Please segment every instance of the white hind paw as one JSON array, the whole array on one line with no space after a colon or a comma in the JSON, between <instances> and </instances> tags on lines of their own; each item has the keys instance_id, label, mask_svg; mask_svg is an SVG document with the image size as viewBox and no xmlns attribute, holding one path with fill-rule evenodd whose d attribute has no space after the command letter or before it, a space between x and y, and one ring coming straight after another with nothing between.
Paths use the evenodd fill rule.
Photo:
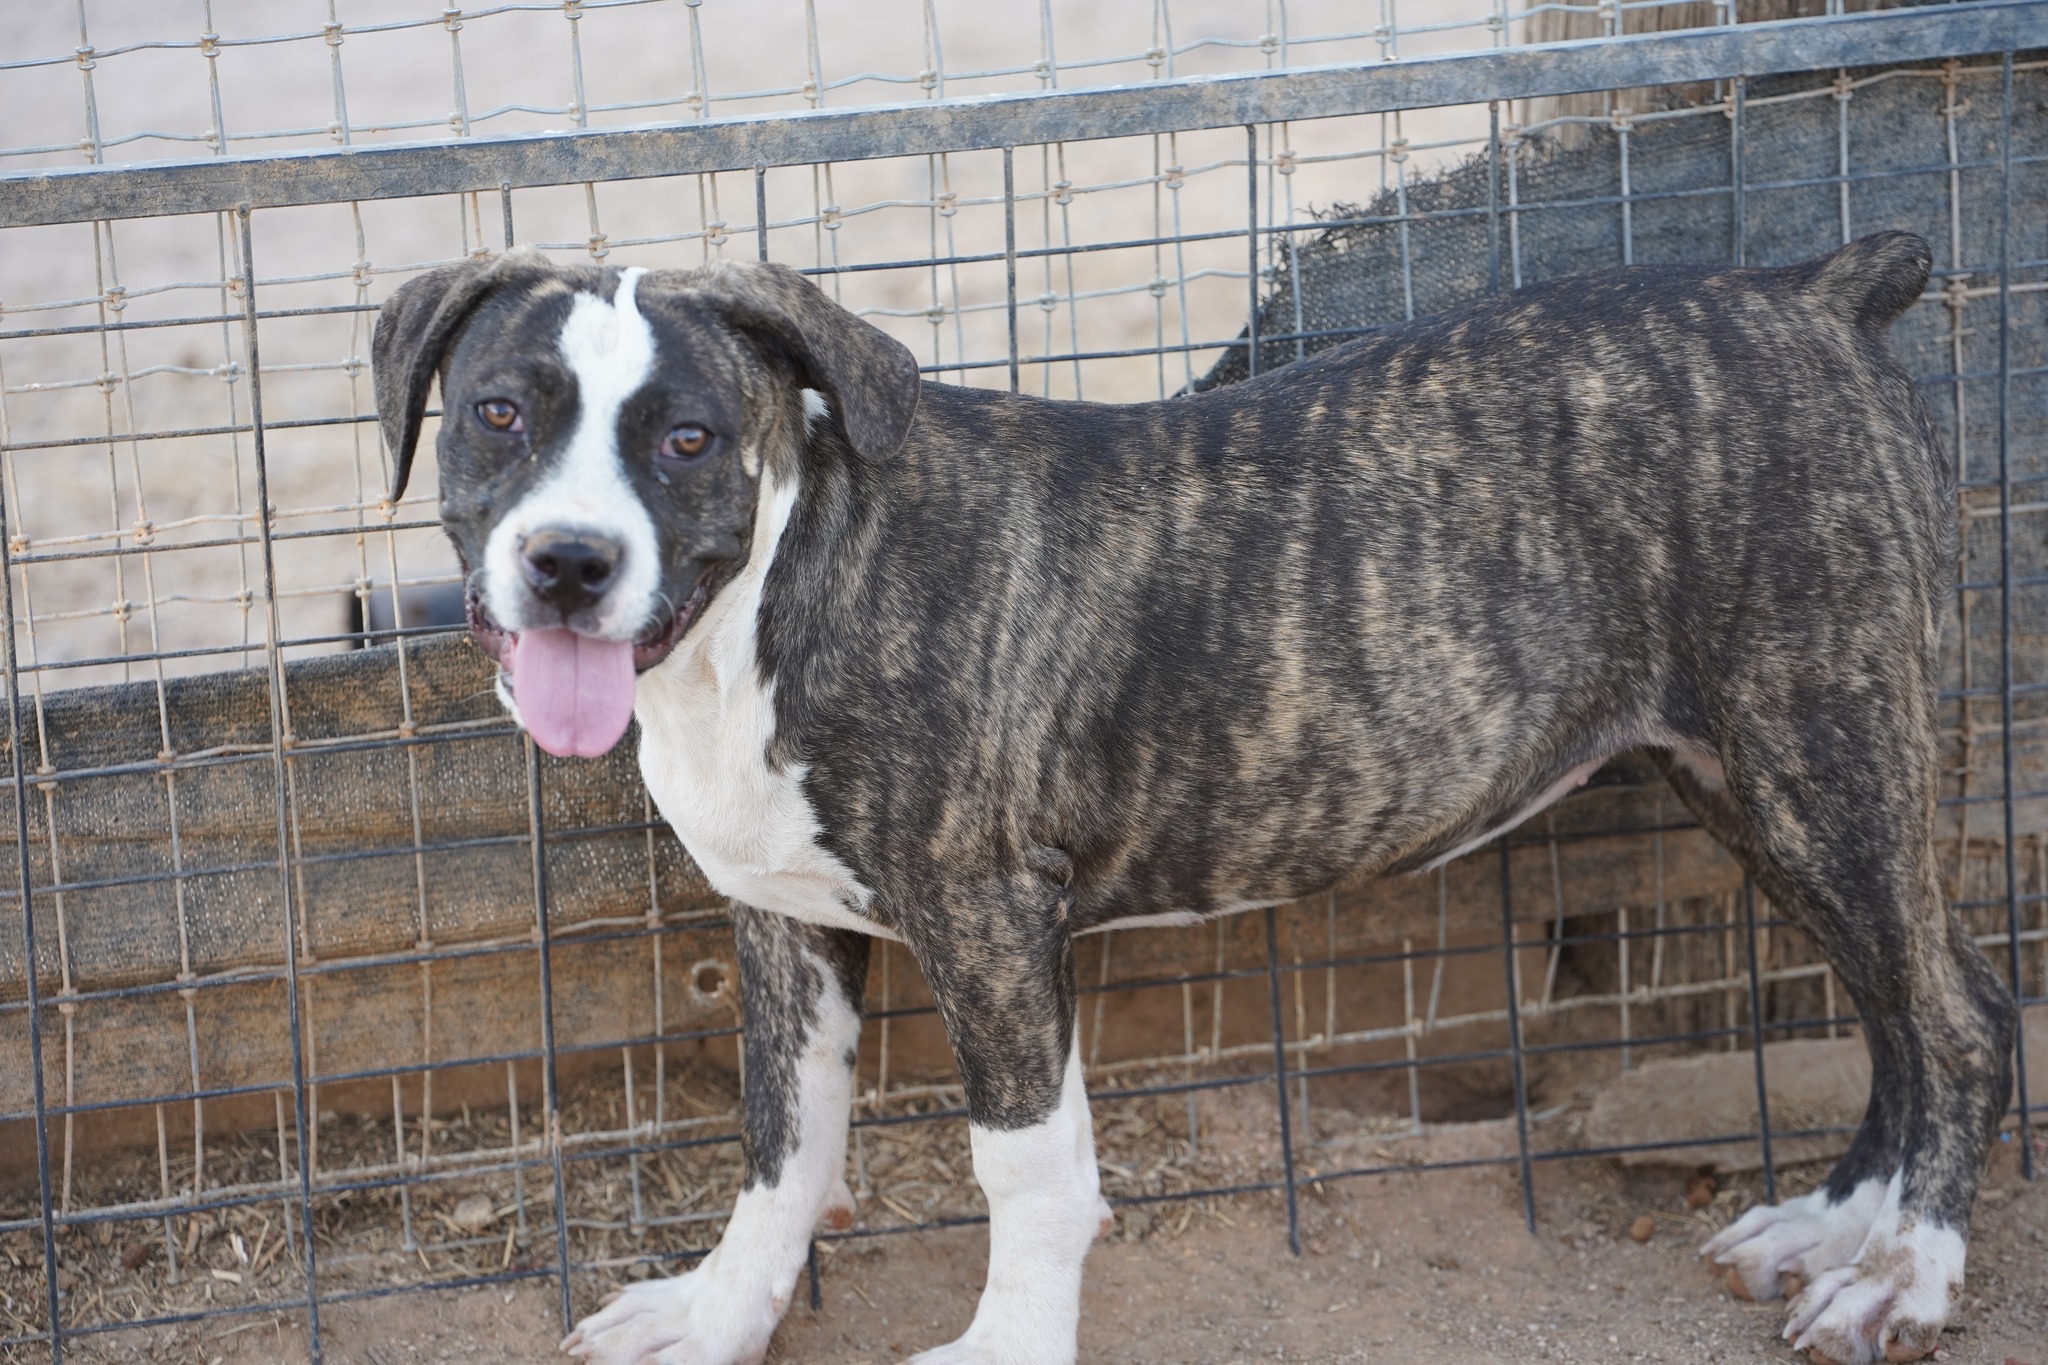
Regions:
<instances>
[{"instance_id":1,"label":"white hind paw","mask_svg":"<svg viewBox=\"0 0 2048 1365\"><path fill-rule=\"evenodd\" d=\"M1870 1365L1878 1361L1920 1361L1935 1351L1949 1314L1962 1290L1965 1248L1961 1235L1953 1229L1920 1223L1902 1232L1883 1227L1874 1230L1854 1264L1825 1272L1792 1301L1784 1336L1819 1365Z\"/></svg>"},{"instance_id":2,"label":"white hind paw","mask_svg":"<svg viewBox=\"0 0 2048 1365\"><path fill-rule=\"evenodd\" d=\"M1774 1300L1784 1291L1782 1280L1788 1276L1809 1284L1823 1273L1853 1261L1867 1236L1886 1194L1886 1181L1868 1180L1855 1187L1845 1201L1831 1203L1825 1188L1778 1205L1754 1207L1704 1245L1700 1254L1727 1268L1729 1287L1737 1296L1754 1301Z\"/></svg>"}]
</instances>

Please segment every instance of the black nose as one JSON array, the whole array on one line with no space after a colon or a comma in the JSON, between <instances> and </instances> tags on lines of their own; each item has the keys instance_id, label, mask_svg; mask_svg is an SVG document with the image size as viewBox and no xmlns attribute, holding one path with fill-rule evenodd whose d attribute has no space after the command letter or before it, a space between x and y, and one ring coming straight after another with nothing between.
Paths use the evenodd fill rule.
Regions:
<instances>
[{"instance_id":1,"label":"black nose","mask_svg":"<svg viewBox=\"0 0 2048 1365\"><path fill-rule=\"evenodd\" d=\"M614 580L623 555L619 543L589 530L549 530L532 533L521 546L524 575L535 594L566 617L597 603Z\"/></svg>"}]
</instances>

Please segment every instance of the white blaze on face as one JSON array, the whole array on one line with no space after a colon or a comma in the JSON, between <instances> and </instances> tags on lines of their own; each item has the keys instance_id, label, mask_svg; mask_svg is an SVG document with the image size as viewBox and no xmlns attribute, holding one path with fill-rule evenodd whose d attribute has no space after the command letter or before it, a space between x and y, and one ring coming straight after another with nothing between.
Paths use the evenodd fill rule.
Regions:
<instances>
[{"instance_id":1,"label":"white blaze on face","mask_svg":"<svg viewBox=\"0 0 2048 1365\"><path fill-rule=\"evenodd\" d=\"M502 660L511 679L511 704L536 741L551 753L597 756L614 746L631 719L634 691L631 642L654 622L661 572L659 544L652 518L625 473L626 453L617 448L620 410L654 373L656 350L652 329L638 309L635 293L643 269L624 271L612 301L578 292L557 343L576 388L577 414L574 431L550 457L554 468L498 521L486 544L480 581L485 608L514 637ZM533 594L524 575L523 549L530 536L544 529L593 533L620 545L622 557L611 585L585 629L573 631Z\"/></svg>"}]
</instances>

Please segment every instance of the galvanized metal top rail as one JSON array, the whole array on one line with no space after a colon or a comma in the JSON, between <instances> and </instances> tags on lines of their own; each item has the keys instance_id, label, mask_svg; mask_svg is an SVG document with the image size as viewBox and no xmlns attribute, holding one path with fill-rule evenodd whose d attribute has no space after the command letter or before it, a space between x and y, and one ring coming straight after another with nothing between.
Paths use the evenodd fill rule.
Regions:
<instances>
[{"instance_id":1,"label":"galvanized metal top rail","mask_svg":"<svg viewBox=\"0 0 2048 1365\"><path fill-rule=\"evenodd\" d=\"M1973 0L1962 4L1517 47L1390 61L1170 80L1098 90L1050 91L669 123L636 128L569 131L370 147L31 171L0 176L0 228L569 184L1074 141L1648 86L2048 47L2048 0Z\"/></svg>"}]
</instances>

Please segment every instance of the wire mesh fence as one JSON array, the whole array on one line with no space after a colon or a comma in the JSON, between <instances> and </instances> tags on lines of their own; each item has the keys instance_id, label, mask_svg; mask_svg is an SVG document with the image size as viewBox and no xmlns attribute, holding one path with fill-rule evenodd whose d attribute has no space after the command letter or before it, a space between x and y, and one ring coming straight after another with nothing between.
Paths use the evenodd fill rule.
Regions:
<instances>
[{"instance_id":1,"label":"wire mesh fence","mask_svg":"<svg viewBox=\"0 0 2048 1365\"><path fill-rule=\"evenodd\" d=\"M1936 277L1897 335L1956 456L1963 551L1945 648L1942 837L1952 903L2029 1007L2048 1001L2048 221L2048 3L2010 0L1782 24L1746 5L1408 3L1031 7L965 20L944 5L751 7L744 17L690 0L585 0L437 10L331 1L253 29L213 2L182 28L156 4L22 13L0 75L11 126L0 167L0 431L13 831L3 892L19 931L0 940L0 1084L0 1353L57 1360L287 1315L295 1351L321 1356L322 1317L399 1294L531 1281L551 1286L564 1317L617 1277L688 1265L709 1248L736 1184L739 997L721 905L654 814L628 759L563 764L536 754L496 707L487 666L435 604L458 579L436 525L430 469L395 503L368 393L367 335L378 302L420 269L525 245L560 259L665 266L756 255L799 265L848 306L911 344L932 379L1118 402L1240 379L1344 338L1523 282L1616 263L1794 260L1876 227L1910 227L1935 243ZM1805 936L1770 910L1648 770L1620 763L1541 823L1438 872L1188 930L1131 929L1082 941L1081 1040L1113 1204L1165 1219L1219 1198L1394 1172L1499 1165L1600 1157L1776 1167L1828 1151L1856 1115L1773 1090L1769 1064L1787 1042L1853 1039L1852 1010ZM915 963L884 943L871 979L854 1127L855 1227L821 1237L812 1284L838 1241L975 1221L962 1100ZM1719 1053L1744 1069L1744 1108L1631 1128L1587 1098L1661 1059ZM1261 1116L1255 1141L1218 1137L1241 1110Z\"/></svg>"}]
</instances>

